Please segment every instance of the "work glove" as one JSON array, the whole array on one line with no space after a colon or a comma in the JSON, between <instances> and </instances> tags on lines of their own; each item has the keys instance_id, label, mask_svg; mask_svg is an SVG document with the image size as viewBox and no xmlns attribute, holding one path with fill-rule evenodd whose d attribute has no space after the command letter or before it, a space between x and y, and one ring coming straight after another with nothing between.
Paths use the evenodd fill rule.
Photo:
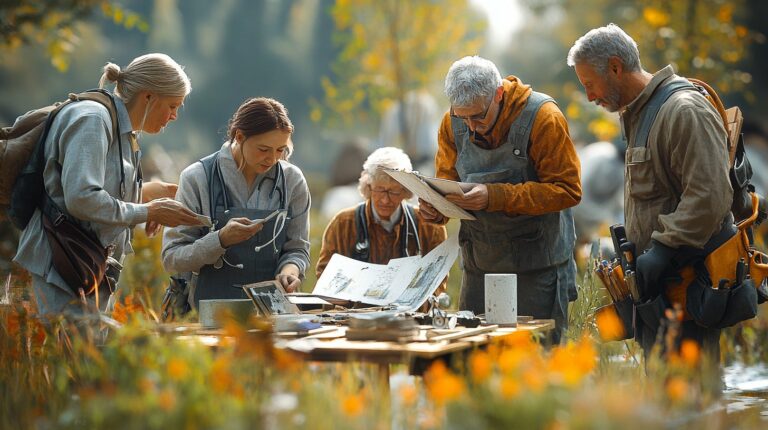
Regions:
<instances>
[{"instance_id":1,"label":"work glove","mask_svg":"<svg viewBox=\"0 0 768 430\"><path fill-rule=\"evenodd\" d=\"M659 295L662 291L664 276L668 270L672 267L672 258L676 255L676 250L654 240L650 248L644 253L637 257L636 262L636 279L642 291L643 299L651 299Z\"/></svg>"}]
</instances>

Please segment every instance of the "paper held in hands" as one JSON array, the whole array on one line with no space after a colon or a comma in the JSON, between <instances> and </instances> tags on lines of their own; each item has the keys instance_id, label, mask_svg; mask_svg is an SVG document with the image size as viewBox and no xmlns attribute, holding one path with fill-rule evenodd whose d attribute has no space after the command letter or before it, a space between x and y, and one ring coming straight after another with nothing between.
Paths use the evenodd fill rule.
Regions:
<instances>
[{"instance_id":1,"label":"paper held in hands","mask_svg":"<svg viewBox=\"0 0 768 430\"><path fill-rule=\"evenodd\" d=\"M338 254L334 254L316 284L312 294L325 298L344 300L378 306L391 306L402 311L416 311L438 288L459 255L458 233L454 233L424 256L416 256L392 259L385 265L358 261Z\"/></svg>"},{"instance_id":2,"label":"paper held in hands","mask_svg":"<svg viewBox=\"0 0 768 430\"><path fill-rule=\"evenodd\" d=\"M213 226L211 219L211 218L205 215L200 214L196 214L196 217L199 222L204 226L210 228L214 227Z\"/></svg>"},{"instance_id":3,"label":"paper held in hands","mask_svg":"<svg viewBox=\"0 0 768 430\"><path fill-rule=\"evenodd\" d=\"M406 172L392 169L384 168L384 171L403 186L412 192L419 198L429 203L436 209L446 217L470 220L475 220L476 218L468 212L455 204L445 199L444 195L449 194L457 194L462 195L467 190L462 188L462 183L450 180L428 177L419 174L415 172Z\"/></svg>"}]
</instances>

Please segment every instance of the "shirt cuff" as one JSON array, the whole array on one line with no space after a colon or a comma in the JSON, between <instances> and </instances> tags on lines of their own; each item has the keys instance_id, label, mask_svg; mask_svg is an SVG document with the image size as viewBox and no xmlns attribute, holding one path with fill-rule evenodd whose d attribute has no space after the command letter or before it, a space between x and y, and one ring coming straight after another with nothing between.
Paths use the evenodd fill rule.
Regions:
<instances>
[{"instance_id":1,"label":"shirt cuff","mask_svg":"<svg viewBox=\"0 0 768 430\"><path fill-rule=\"evenodd\" d=\"M137 225L148 221L148 206L143 204L131 203L126 202L128 214L127 218L128 218L130 225Z\"/></svg>"},{"instance_id":2,"label":"shirt cuff","mask_svg":"<svg viewBox=\"0 0 768 430\"><path fill-rule=\"evenodd\" d=\"M503 187L503 184L486 184L487 189L488 193L488 206L486 211L490 212L501 211L505 211L506 207L506 198Z\"/></svg>"}]
</instances>

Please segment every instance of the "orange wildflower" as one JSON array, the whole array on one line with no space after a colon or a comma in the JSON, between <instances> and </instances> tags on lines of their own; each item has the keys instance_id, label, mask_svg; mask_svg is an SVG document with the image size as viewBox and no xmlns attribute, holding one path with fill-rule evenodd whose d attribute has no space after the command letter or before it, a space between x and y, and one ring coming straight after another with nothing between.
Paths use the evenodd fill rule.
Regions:
<instances>
[{"instance_id":1,"label":"orange wildflower","mask_svg":"<svg viewBox=\"0 0 768 430\"><path fill-rule=\"evenodd\" d=\"M525 385L532 391L536 393L543 391L546 386L545 378L540 370L534 370L523 373L522 378Z\"/></svg>"},{"instance_id":2,"label":"orange wildflower","mask_svg":"<svg viewBox=\"0 0 768 430\"><path fill-rule=\"evenodd\" d=\"M472 378L477 382L481 382L485 380L490 376L492 369L492 363L488 354L482 351L477 351L471 355L469 361Z\"/></svg>"},{"instance_id":3,"label":"orange wildflower","mask_svg":"<svg viewBox=\"0 0 768 430\"><path fill-rule=\"evenodd\" d=\"M528 331L524 331L522 330L513 332L503 338L504 345L511 348L520 349L525 349L527 350L537 348L540 346L532 340L532 334Z\"/></svg>"},{"instance_id":4,"label":"orange wildflower","mask_svg":"<svg viewBox=\"0 0 768 430\"><path fill-rule=\"evenodd\" d=\"M428 395L438 404L442 404L448 401L456 399L464 392L464 388L463 380L457 376L451 373L441 361L436 361L425 374L425 380Z\"/></svg>"},{"instance_id":5,"label":"orange wildflower","mask_svg":"<svg viewBox=\"0 0 768 430\"><path fill-rule=\"evenodd\" d=\"M416 402L418 394L415 386L411 384L404 384L400 387L399 392L400 397L402 400L403 404L408 405L414 404Z\"/></svg>"},{"instance_id":6,"label":"orange wildflower","mask_svg":"<svg viewBox=\"0 0 768 430\"><path fill-rule=\"evenodd\" d=\"M158 398L158 404L163 411L169 411L175 408L176 404L176 396L174 392L170 389L165 389L159 393Z\"/></svg>"},{"instance_id":7,"label":"orange wildflower","mask_svg":"<svg viewBox=\"0 0 768 430\"><path fill-rule=\"evenodd\" d=\"M229 370L230 364L230 359L223 357L215 359L211 369L211 381L213 390L220 393L226 392L233 384L234 380Z\"/></svg>"},{"instance_id":8,"label":"orange wildflower","mask_svg":"<svg viewBox=\"0 0 768 430\"><path fill-rule=\"evenodd\" d=\"M529 352L523 350L505 349L500 353L498 360L499 367L503 373L513 373L518 370L521 366L531 355Z\"/></svg>"},{"instance_id":9,"label":"orange wildflower","mask_svg":"<svg viewBox=\"0 0 768 430\"><path fill-rule=\"evenodd\" d=\"M500 391L502 396L506 399L510 399L518 396L521 391L521 386L519 382L516 378L504 377L500 383Z\"/></svg>"},{"instance_id":10,"label":"orange wildflower","mask_svg":"<svg viewBox=\"0 0 768 430\"><path fill-rule=\"evenodd\" d=\"M285 350L281 349L274 348L272 351L275 364L278 369L286 371L297 368L300 364L300 360L296 358L296 356L290 352Z\"/></svg>"},{"instance_id":11,"label":"orange wildflower","mask_svg":"<svg viewBox=\"0 0 768 430\"><path fill-rule=\"evenodd\" d=\"M610 310L597 313L596 316L596 322L599 334L603 341L613 341L622 339L625 335L624 327L616 312Z\"/></svg>"},{"instance_id":12,"label":"orange wildflower","mask_svg":"<svg viewBox=\"0 0 768 430\"><path fill-rule=\"evenodd\" d=\"M188 373L189 367L185 361L178 358L172 358L168 361L167 368L167 373L169 377L173 380L183 380Z\"/></svg>"},{"instance_id":13,"label":"orange wildflower","mask_svg":"<svg viewBox=\"0 0 768 430\"><path fill-rule=\"evenodd\" d=\"M683 361L686 365L690 367L694 367L698 364L700 357L700 349L698 344L696 341L689 339L685 339L682 343L680 349L680 355Z\"/></svg>"},{"instance_id":14,"label":"orange wildflower","mask_svg":"<svg viewBox=\"0 0 768 430\"><path fill-rule=\"evenodd\" d=\"M682 377L676 376L678 377L673 377L667 381L666 387L666 391L669 398L674 402L679 402L685 399L688 391L688 384Z\"/></svg>"},{"instance_id":15,"label":"orange wildflower","mask_svg":"<svg viewBox=\"0 0 768 430\"><path fill-rule=\"evenodd\" d=\"M114 306L112 317L119 322L126 323L131 315L135 313L144 312L144 308L140 302L134 302L133 295L129 295L124 298L123 302L117 301Z\"/></svg>"},{"instance_id":16,"label":"orange wildflower","mask_svg":"<svg viewBox=\"0 0 768 430\"><path fill-rule=\"evenodd\" d=\"M355 417L361 414L363 410L364 404L363 394L356 394L354 395L349 395L344 397L342 401L342 410L344 414L351 417Z\"/></svg>"}]
</instances>

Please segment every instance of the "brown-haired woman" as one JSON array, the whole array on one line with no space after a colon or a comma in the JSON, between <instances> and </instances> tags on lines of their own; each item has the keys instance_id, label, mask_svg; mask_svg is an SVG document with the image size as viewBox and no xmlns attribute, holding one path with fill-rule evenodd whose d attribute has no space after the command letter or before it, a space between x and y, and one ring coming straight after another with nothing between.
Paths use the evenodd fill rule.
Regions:
<instances>
[{"instance_id":1,"label":"brown-haired woman","mask_svg":"<svg viewBox=\"0 0 768 430\"><path fill-rule=\"evenodd\" d=\"M177 199L192 210L212 217L213 227L181 227L166 229L163 242L163 264L167 271L180 273L191 285L190 303L196 306L202 299L245 298L244 291L236 286L276 278L288 292L297 290L309 264L309 217L310 197L307 183L300 169L287 161L291 148L292 124L283 105L271 98L251 98L242 104L230 120L227 140L218 151L189 166L181 174Z\"/></svg>"}]
</instances>

